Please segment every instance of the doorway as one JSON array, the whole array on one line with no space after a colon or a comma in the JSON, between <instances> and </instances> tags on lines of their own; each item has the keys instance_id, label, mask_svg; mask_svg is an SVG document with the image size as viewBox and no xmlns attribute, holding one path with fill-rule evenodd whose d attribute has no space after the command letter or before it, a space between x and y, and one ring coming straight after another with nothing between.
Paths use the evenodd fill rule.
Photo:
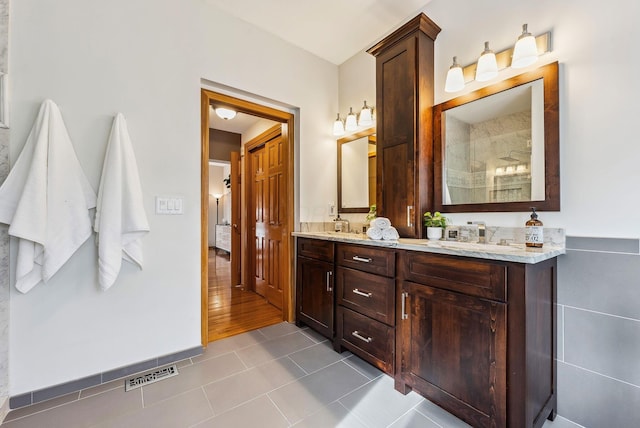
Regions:
<instances>
[{"instance_id":1,"label":"doorway","mask_svg":"<svg viewBox=\"0 0 640 428\"><path fill-rule=\"evenodd\" d=\"M201 231L201 336L204 347L216 336L212 334L210 310L218 305L211 293L212 286L219 287L228 267L230 274L234 271L229 261L210 251L208 243L209 229L208 221L209 211L208 175L210 118L209 113L211 106L228 108L238 112L274 121L277 125L245 143L241 150L246 155L242 174L231 175L232 186L236 186L236 196L241 192L242 198L232 198L232 203L237 213L236 219L231 213L231 254L237 253L236 261L241 260L238 270L241 278L227 282L229 286L236 287L241 291L256 291L264 284L263 296L272 306L281 308L281 320L293 321L292 251L293 209L293 149L294 145L293 128L294 118L293 114L230 96L203 89L201 93L202 168ZM253 161L260 158L267 163L259 170L253 167ZM264 187L262 192L257 192L256 176ZM253 329L251 322L243 323L245 331ZM245 320L249 319L255 311L248 309ZM214 285L211 275L216 275Z\"/></svg>"}]
</instances>

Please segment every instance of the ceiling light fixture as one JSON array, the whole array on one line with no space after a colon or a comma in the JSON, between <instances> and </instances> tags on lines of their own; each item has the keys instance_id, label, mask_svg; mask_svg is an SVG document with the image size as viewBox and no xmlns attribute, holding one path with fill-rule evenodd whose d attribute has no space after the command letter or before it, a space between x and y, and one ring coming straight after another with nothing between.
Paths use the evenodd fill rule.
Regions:
<instances>
[{"instance_id":1,"label":"ceiling light fixture","mask_svg":"<svg viewBox=\"0 0 640 428\"><path fill-rule=\"evenodd\" d=\"M234 118L236 116L237 112L233 110L225 108L219 107L220 108L215 108L216 115L225 120L229 120Z\"/></svg>"},{"instance_id":2,"label":"ceiling light fixture","mask_svg":"<svg viewBox=\"0 0 640 428\"><path fill-rule=\"evenodd\" d=\"M457 63L457 58L455 55L453 58L453 63L450 68L447 74L444 91L449 92L455 92L459 91L463 89L465 84L462 67Z\"/></svg>"},{"instance_id":3,"label":"ceiling light fixture","mask_svg":"<svg viewBox=\"0 0 640 428\"><path fill-rule=\"evenodd\" d=\"M538 60L538 51L535 38L532 34L527 31L528 24L523 24L522 28L523 30L521 35L519 36L514 48L511 67L515 69L526 67L534 63Z\"/></svg>"}]
</instances>

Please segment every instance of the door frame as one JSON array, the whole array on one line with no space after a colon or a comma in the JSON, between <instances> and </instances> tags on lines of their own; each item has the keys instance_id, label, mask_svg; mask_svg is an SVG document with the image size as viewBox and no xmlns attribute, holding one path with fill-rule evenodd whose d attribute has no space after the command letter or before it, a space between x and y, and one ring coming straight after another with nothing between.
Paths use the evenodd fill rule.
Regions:
<instances>
[{"instance_id":1,"label":"door frame","mask_svg":"<svg viewBox=\"0 0 640 428\"><path fill-rule=\"evenodd\" d=\"M201 88L201 342L204 347L208 346L208 308L209 304L208 291L208 228L209 202L208 187L209 175L208 171L209 151L209 106L224 107L281 123L286 162L287 202L287 218L283 231L283 245L284 259L289 261L288 265L283 267L283 319L292 323L294 318L293 255L293 238L290 233L294 230L294 135L294 114L206 89ZM242 249L242 258L246 260L247 249L246 240L246 227L242 227L241 232L241 242L246 243ZM246 189L246 178L241 186ZM242 147L241 153L245 152Z\"/></svg>"}]
</instances>

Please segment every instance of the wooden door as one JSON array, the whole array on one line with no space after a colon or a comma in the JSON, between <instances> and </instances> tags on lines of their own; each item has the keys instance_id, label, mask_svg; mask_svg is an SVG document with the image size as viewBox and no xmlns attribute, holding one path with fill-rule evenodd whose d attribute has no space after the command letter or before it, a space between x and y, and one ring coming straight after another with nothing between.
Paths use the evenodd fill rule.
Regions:
<instances>
[{"instance_id":1,"label":"wooden door","mask_svg":"<svg viewBox=\"0 0 640 428\"><path fill-rule=\"evenodd\" d=\"M398 373L402 381L411 385L435 403L457 415L475 427L506 426L506 304L433 287L404 281L402 285L401 305L405 308L406 319L399 320L401 343Z\"/></svg>"},{"instance_id":2,"label":"wooden door","mask_svg":"<svg viewBox=\"0 0 640 428\"><path fill-rule=\"evenodd\" d=\"M262 135L267 137L264 142L249 150L250 174L251 185L249 199L252 203L250 223L252 230L250 239L253 241L251 262L254 280L255 291L266 298L268 302L281 309L283 305L283 287L284 283L283 270L287 265L288 261L283 250L283 234L286 227L286 185L284 164L285 160L282 136L279 125Z\"/></svg>"},{"instance_id":3,"label":"wooden door","mask_svg":"<svg viewBox=\"0 0 640 428\"><path fill-rule=\"evenodd\" d=\"M253 216L251 223L253 247L252 256L254 279L254 291L262 296L266 297L265 276L265 247L266 231L265 224L267 220L265 216L265 158L266 151L265 146L261 146L250 152L251 171L252 173L251 196Z\"/></svg>"},{"instance_id":4,"label":"wooden door","mask_svg":"<svg viewBox=\"0 0 640 428\"><path fill-rule=\"evenodd\" d=\"M267 205L265 210L267 218L266 227L265 252L267 256L265 284L267 300L276 307L282 309L283 301L283 278L282 271L288 262L284 257L283 250L283 234L286 204L284 198L285 192L284 169L283 140L280 134L266 144L266 164L267 168L266 175L267 182L266 201Z\"/></svg>"},{"instance_id":5,"label":"wooden door","mask_svg":"<svg viewBox=\"0 0 640 428\"><path fill-rule=\"evenodd\" d=\"M231 232L231 283L233 287L241 283L241 260L242 256L241 245L241 179L240 156L240 152L231 152Z\"/></svg>"}]
</instances>

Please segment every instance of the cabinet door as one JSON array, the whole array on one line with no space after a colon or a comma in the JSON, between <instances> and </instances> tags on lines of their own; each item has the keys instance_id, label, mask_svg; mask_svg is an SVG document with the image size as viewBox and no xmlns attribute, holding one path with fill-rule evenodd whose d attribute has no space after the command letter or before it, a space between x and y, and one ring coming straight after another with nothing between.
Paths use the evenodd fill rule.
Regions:
<instances>
[{"instance_id":1,"label":"cabinet door","mask_svg":"<svg viewBox=\"0 0 640 428\"><path fill-rule=\"evenodd\" d=\"M297 262L297 279L296 283L297 293L297 319L320 333L331 340L334 335L334 299L333 286L334 282L333 273L333 264L326 262L302 257L298 257Z\"/></svg>"},{"instance_id":2,"label":"cabinet door","mask_svg":"<svg viewBox=\"0 0 640 428\"><path fill-rule=\"evenodd\" d=\"M400 353L397 382L409 385L437 404L457 415L475 427L504 427L506 423L506 304L405 281L402 285L400 298L400 319L398 324Z\"/></svg>"},{"instance_id":3,"label":"cabinet door","mask_svg":"<svg viewBox=\"0 0 640 428\"><path fill-rule=\"evenodd\" d=\"M418 237L419 225L416 224L415 189L416 176L415 169L415 149L416 69L416 41L414 37L409 37L377 56L377 103L379 107L377 133L377 190L378 208L380 215L389 218L402 237Z\"/></svg>"}]
</instances>

